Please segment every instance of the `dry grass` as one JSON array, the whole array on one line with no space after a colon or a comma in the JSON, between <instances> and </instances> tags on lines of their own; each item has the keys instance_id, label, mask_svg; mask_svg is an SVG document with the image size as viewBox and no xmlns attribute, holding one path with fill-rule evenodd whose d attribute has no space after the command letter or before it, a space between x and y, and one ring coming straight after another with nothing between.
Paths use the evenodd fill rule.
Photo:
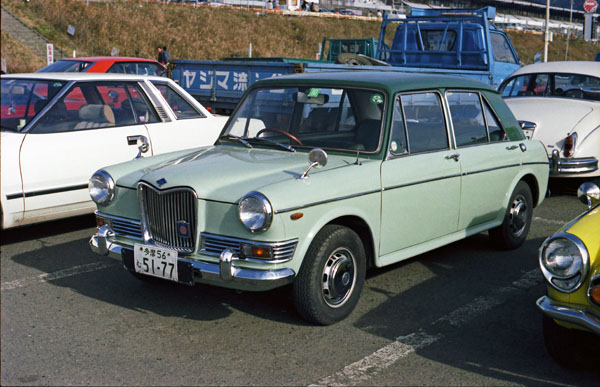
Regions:
<instances>
[{"instance_id":1,"label":"dry grass","mask_svg":"<svg viewBox=\"0 0 600 387\"><path fill-rule=\"evenodd\" d=\"M2 58L6 59L7 69L7 73L22 72L35 72L46 64L43 58L36 55L27 48L3 31L2 30L1 35L2 42L1 47L1 54Z\"/></svg>"},{"instance_id":2,"label":"dry grass","mask_svg":"<svg viewBox=\"0 0 600 387\"><path fill-rule=\"evenodd\" d=\"M256 10L199 7L195 8L181 4L167 4L142 0L134 1L116 1L103 3L67 0L32 0L28 3L18 0L2 0L2 5L43 34L59 48L68 54L75 50L78 56L97 55L110 55L113 48L118 48L121 56L155 58L157 45L167 45L174 59L192 59L213 60L231 56L247 56L249 43L253 45L253 56L258 57L282 56L304 58L314 58L320 42L324 36L336 38L378 36L380 25L379 21L368 21L307 17L292 17L274 14L257 14ZM543 43L540 35L510 33L523 63L532 63L535 52L543 51ZM599 48L589 43L571 40L569 59L592 59ZM550 47L550 60L564 60L564 37L557 37ZM76 34L72 37L66 33L69 24L75 26ZM24 71L15 64L10 67ZM2 35L3 47L6 38Z\"/></svg>"}]
</instances>

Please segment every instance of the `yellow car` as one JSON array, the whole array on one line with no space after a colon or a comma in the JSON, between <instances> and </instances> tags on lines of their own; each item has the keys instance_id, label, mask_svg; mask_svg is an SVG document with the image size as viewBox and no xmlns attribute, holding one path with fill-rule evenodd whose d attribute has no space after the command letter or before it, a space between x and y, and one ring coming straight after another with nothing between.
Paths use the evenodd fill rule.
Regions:
<instances>
[{"instance_id":1,"label":"yellow car","mask_svg":"<svg viewBox=\"0 0 600 387\"><path fill-rule=\"evenodd\" d=\"M600 188L593 183L583 183L578 190L578 196L583 202L588 204L588 210L545 240L539 250L539 261L541 270L547 282L547 295L537 300L537 306L544 313L543 329L545 345L550 355L560 364L566 366L574 366L578 362L573 349L579 342L590 343L589 337L593 337L592 342L600 338ZM594 337L581 331L590 332L598 336Z\"/></svg>"}]
</instances>

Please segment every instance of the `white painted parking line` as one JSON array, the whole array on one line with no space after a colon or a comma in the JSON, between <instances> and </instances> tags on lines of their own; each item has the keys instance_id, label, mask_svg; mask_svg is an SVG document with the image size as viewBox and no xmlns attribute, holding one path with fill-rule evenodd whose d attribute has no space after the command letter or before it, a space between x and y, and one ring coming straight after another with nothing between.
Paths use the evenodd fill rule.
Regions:
<instances>
[{"instance_id":1,"label":"white painted parking line","mask_svg":"<svg viewBox=\"0 0 600 387\"><path fill-rule=\"evenodd\" d=\"M417 332L397 338L392 342L360 360L349 365L337 372L318 381L315 385L366 385L370 379L389 367L399 360L422 348L429 346L443 338L444 334L430 334L422 329ZM508 286L495 289L489 295L477 298L470 303L451 312L433 322L431 326L442 323L446 323L454 327L459 328L489 310L513 298L523 291L536 285L543 281L541 274L537 268L527 272L517 280Z\"/></svg>"},{"instance_id":2,"label":"white painted parking line","mask_svg":"<svg viewBox=\"0 0 600 387\"><path fill-rule=\"evenodd\" d=\"M532 221L540 221L546 223L555 224L561 226L565 224L567 222L560 220L555 220L547 219L540 217L534 217L533 216Z\"/></svg>"},{"instance_id":3,"label":"white painted parking line","mask_svg":"<svg viewBox=\"0 0 600 387\"><path fill-rule=\"evenodd\" d=\"M7 282L1 284L1 291L9 290L26 287L38 283L42 283L69 277L106 268L116 265L118 263L111 261L103 261L94 263L76 266L66 269L50 273L45 273L35 276Z\"/></svg>"}]
</instances>

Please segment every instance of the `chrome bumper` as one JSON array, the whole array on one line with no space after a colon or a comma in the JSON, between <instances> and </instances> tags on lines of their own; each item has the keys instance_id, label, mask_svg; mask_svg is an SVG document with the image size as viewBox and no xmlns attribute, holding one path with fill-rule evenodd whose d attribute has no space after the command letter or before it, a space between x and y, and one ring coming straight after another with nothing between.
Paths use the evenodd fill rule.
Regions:
<instances>
[{"instance_id":1,"label":"chrome bumper","mask_svg":"<svg viewBox=\"0 0 600 387\"><path fill-rule=\"evenodd\" d=\"M593 172L598 170L598 161L595 157L579 158L560 158L558 150L554 150L550 159L550 167L552 175L585 173Z\"/></svg>"},{"instance_id":2,"label":"chrome bumper","mask_svg":"<svg viewBox=\"0 0 600 387\"><path fill-rule=\"evenodd\" d=\"M261 291L270 290L293 282L296 273L290 268L275 270L257 270L237 267L232 264L239 259L230 250L226 250L219 256L219 264L205 262L179 257L178 263L190 268L192 272L189 282L183 282L189 285L201 283L242 290L255 291ZM123 250L134 250L130 247L126 247L110 240L111 233L109 227L103 226L91 238L89 242L91 250L101 255L109 256L116 259L123 260Z\"/></svg>"},{"instance_id":3,"label":"chrome bumper","mask_svg":"<svg viewBox=\"0 0 600 387\"><path fill-rule=\"evenodd\" d=\"M575 324L587 329L597 335L600 335L600 317L590 310L574 308L553 303L547 296L542 296L536 303L538 308L547 316L554 319Z\"/></svg>"}]
</instances>

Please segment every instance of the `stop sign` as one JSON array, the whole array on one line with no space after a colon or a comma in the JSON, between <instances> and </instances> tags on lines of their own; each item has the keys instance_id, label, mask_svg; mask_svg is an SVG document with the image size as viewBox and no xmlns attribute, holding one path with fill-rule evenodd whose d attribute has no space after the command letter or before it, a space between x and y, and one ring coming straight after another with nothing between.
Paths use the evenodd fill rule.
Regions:
<instances>
[{"instance_id":1,"label":"stop sign","mask_svg":"<svg viewBox=\"0 0 600 387\"><path fill-rule=\"evenodd\" d=\"M596 0L585 0L584 4L583 5L584 10L588 13L592 13L596 11L598 7L598 4Z\"/></svg>"}]
</instances>

